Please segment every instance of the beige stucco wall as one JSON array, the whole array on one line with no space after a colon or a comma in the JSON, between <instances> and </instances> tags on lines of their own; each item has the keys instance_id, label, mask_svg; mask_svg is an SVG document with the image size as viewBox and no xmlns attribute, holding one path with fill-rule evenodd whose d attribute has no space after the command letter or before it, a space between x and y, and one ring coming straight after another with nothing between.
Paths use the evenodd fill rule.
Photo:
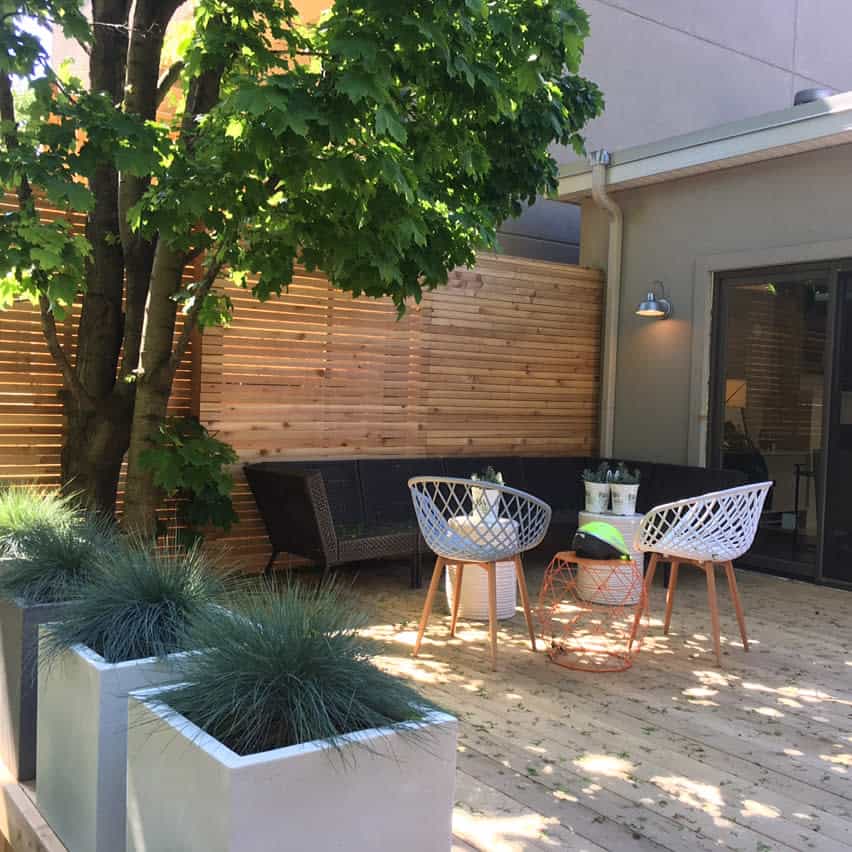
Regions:
<instances>
[{"instance_id":1,"label":"beige stucco wall","mask_svg":"<svg viewBox=\"0 0 852 852\"><path fill-rule=\"evenodd\" d=\"M713 269L728 269L852 256L852 194L848 177L852 172L852 144L613 194L624 211L623 267L616 385L615 454L682 463L698 461L702 361L710 350L700 323L706 319ZM582 209L581 264L606 268L608 225L591 200ZM632 312L653 280L663 280L674 305L674 317L666 321L641 319Z\"/></svg>"},{"instance_id":2,"label":"beige stucco wall","mask_svg":"<svg viewBox=\"0 0 852 852\"><path fill-rule=\"evenodd\" d=\"M612 0L580 0L590 17L591 31L581 72L602 86L606 100L605 115L588 125L587 136L590 149L605 147L611 150L638 145L791 106L796 90L822 85L841 91L852 89L852 52L848 48L848 35L852 28L852 4L847 0ZM557 160L573 160L572 152L560 151Z\"/></svg>"}]
</instances>

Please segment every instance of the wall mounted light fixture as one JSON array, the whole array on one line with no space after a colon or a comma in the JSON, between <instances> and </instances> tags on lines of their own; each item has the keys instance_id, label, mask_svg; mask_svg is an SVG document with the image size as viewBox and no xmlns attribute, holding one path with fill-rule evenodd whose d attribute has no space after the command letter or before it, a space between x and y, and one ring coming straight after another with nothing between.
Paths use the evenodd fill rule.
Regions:
<instances>
[{"instance_id":1,"label":"wall mounted light fixture","mask_svg":"<svg viewBox=\"0 0 852 852\"><path fill-rule=\"evenodd\" d=\"M665 296L665 287L661 281L653 281L652 288L647 294L646 299L639 303L635 311L636 315L642 317L665 319L671 318L672 312L672 304ZM658 298L657 294L657 289L661 294Z\"/></svg>"}]
</instances>

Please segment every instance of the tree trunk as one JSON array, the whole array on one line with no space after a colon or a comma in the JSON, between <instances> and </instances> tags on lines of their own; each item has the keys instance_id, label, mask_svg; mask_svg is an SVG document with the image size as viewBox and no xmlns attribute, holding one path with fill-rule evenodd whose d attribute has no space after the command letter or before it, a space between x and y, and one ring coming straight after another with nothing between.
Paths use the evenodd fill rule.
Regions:
<instances>
[{"instance_id":1,"label":"tree trunk","mask_svg":"<svg viewBox=\"0 0 852 852\"><path fill-rule=\"evenodd\" d=\"M184 261L183 254L172 251L161 241L156 250L144 326L141 361L142 371L137 380L131 431L123 524L125 528L144 535L156 534L156 511L162 500L162 494L155 485L151 473L140 465L140 455L153 445L166 415L173 377L170 361L173 345L177 305L173 297L180 287Z\"/></svg>"},{"instance_id":2,"label":"tree trunk","mask_svg":"<svg viewBox=\"0 0 852 852\"><path fill-rule=\"evenodd\" d=\"M87 271L86 289L77 333L76 374L90 401L75 398L67 386L63 394L64 428L61 462L61 477L65 490L79 493L86 504L110 514L114 512L117 487L121 464L129 442L131 392L118 401L112 396L124 330L123 298L124 260L120 237L118 202L118 172L110 165L101 165L91 179L89 185L96 201L87 222L86 234L92 246L92 255ZM96 0L93 4L93 41L90 53L90 78L92 91L105 92L116 105L124 95L125 64L128 42L127 31L129 0Z\"/></svg>"},{"instance_id":3,"label":"tree trunk","mask_svg":"<svg viewBox=\"0 0 852 852\"><path fill-rule=\"evenodd\" d=\"M109 406L110 411L80 411L74 404L66 405L66 413L61 463L63 488L70 493L78 493L87 505L108 515L113 515L120 471L129 443L132 408L126 404Z\"/></svg>"}]
</instances>

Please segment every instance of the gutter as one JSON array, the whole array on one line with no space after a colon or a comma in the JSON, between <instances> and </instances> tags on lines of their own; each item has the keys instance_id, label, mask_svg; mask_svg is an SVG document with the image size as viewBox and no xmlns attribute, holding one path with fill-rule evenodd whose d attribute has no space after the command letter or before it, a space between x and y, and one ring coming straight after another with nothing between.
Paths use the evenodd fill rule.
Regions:
<instances>
[{"instance_id":1,"label":"gutter","mask_svg":"<svg viewBox=\"0 0 852 852\"><path fill-rule=\"evenodd\" d=\"M674 179L681 176L698 174L852 142L852 91L815 102L620 151L610 155L607 185L621 189ZM559 172L559 200L573 202L590 195L593 164L577 162L565 165Z\"/></svg>"},{"instance_id":2,"label":"gutter","mask_svg":"<svg viewBox=\"0 0 852 852\"><path fill-rule=\"evenodd\" d=\"M610 153L603 149L590 154L592 178L592 196L596 204L609 215L609 223L605 308L602 348L600 425L599 438L599 454L604 457L613 456L616 376L621 284L623 231L623 213L617 203L608 195L606 187Z\"/></svg>"}]
</instances>

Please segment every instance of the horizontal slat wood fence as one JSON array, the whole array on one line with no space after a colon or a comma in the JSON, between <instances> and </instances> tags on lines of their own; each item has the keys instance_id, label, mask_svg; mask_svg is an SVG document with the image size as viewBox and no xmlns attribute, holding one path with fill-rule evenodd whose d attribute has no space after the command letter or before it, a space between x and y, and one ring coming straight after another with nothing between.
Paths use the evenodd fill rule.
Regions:
<instances>
[{"instance_id":1,"label":"horizontal slat wood fence","mask_svg":"<svg viewBox=\"0 0 852 852\"><path fill-rule=\"evenodd\" d=\"M0 482L35 483L45 486L58 485L60 480L60 455L63 418L60 397L63 379L48 350L42 333L39 309L28 302L20 301L0 314ZM198 409L197 354L191 341L186 358L176 374L169 409L172 415L187 415ZM76 330L81 304L76 303L67 319L58 325L62 345L73 361L76 351ZM43 198L38 203L39 214L47 220L65 217L65 212L52 206ZM0 216L18 208L14 196L0 196ZM71 219L75 232L83 233L85 225L83 216L76 216ZM195 272L188 267L187 279ZM183 324L179 316L178 329Z\"/></svg>"},{"instance_id":2,"label":"horizontal slat wood fence","mask_svg":"<svg viewBox=\"0 0 852 852\"><path fill-rule=\"evenodd\" d=\"M595 452L597 437L602 282L598 270L483 254L473 270L455 270L448 286L426 294L421 305L398 320L390 302L352 298L331 288L320 275L299 274L284 296L261 305L246 292L229 285L225 288L236 306L231 327L206 332L201 340L200 415L206 426L235 447L243 461L277 457L297 459L502 453L580 455ZM245 568L260 568L269 556L269 542L240 468L236 469L235 505L241 519L225 540Z\"/></svg>"},{"instance_id":3,"label":"horizontal slat wood fence","mask_svg":"<svg viewBox=\"0 0 852 852\"><path fill-rule=\"evenodd\" d=\"M425 295L422 303L399 320L388 300L355 299L330 287L320 274L299 273L286 294L261 305L246 291L222 283L235 305L234 322L226 329L210 329L197 339L177 375L170 408L174 414L197 413L208 428L233 445L243 461L278 457L294 459L471 454L587 454L595 451L597 434L602 277L595 269L483 254L474 269L454 271L448 285ZM37 309L24 302L0 313L0 480L57 485L63 420L59 394L62 381L43 340ZM235 505L241 520L225 539L234 560L248 570L263 566L270 552L267 537L239 464L235 469ZM63 343L73 358L79 304L61 327ZM43 202L40 211L48 220L65 214ZM14 197L0 198L0 215L14 208Z\"/></svg>"}]
</instances>

